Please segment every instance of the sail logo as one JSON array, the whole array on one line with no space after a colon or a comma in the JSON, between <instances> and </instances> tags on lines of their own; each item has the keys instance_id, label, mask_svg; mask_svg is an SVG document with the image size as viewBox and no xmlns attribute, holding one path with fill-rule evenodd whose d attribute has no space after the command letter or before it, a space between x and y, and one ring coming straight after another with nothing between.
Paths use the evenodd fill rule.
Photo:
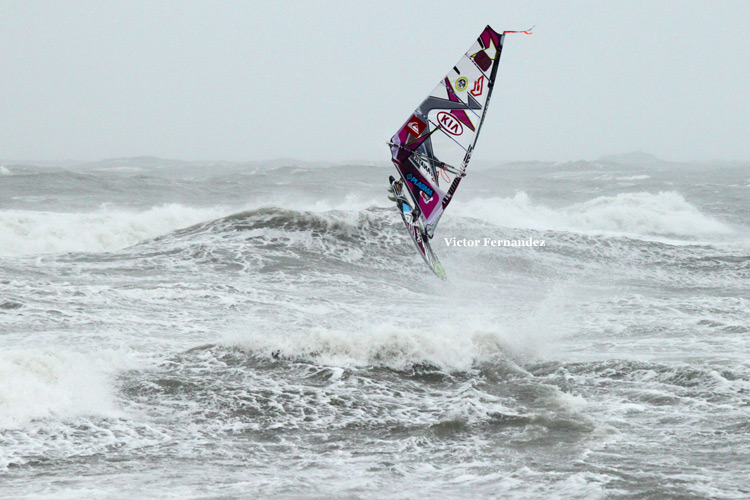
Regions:
<instances>
[{"instance_id":1,"label":"sail logo","mask_svg":"<svg viewBox=\"0 0 750 500\"><path fill-rule=\"evenodd\" d=\"M481 95L482 95L483 91L485 76L483 75L475 81L473 89L470 92L472 96L477 97Z\"/></svg>"},{"instance_id":2,"label":"sail logo","mask_svg":"<svg viewBox=\"0 0 750 500\"><path fill-rule=\"evenodd\" d=\"M416 117L416 115L412 115L412 117L407 121L406 128L414 137L419 137L425 129L426 125L423 121Z\"/></svg>"},{"instance_id":3,"label":"sail logo","mask_svg":"<svg viewBox=\"0 0 750 500\"><path fill-rule=\"evenodd\" d=\"M425 194L431 198L425 202L429 202L432 198L434 191L422 182L415 176L413 174L409 173L405 179L423 192L419 194L425 195Z\"/></svg>"},{"instance_id":4,"label":"sail logo","mask_svg":"<svg viewBox=\"0 0 750 500\"><path fill-rule=\"evenodd\" d=\"M429 165L425 159L418 155L412 155L410 158L416 166L427 171L431 170L430 169Z\"/></svg>"},{"instance_id":5,"label":"sail logo","mask_svg":"<svg viewBox=\"0 0 750 500\"><path fill-rule=\"evenodd\" d=\"M455 80L455 86L456 90L461 91L465 91L468 86L468 80L466 77L462 76Z\"/></svg>"},{"instance_id":6,"label":"sail logo","mask_svg":"<svg viewBox=\"0 0 750 500\"><path fill-rule=\"evenodd\" d=\"M429 196L429 198L425 192L420 192L420 194L424 203L427 204L428 204L432 201L433 197L434 196Z\"/></svg>"},{"instance_id":7,"label":"sail logo","mask_svg":"<svg viewBox=\"0 0 750 500\"><path fill-rule=\"evenodd\" d=\"M452 135L457 136L461 135L463 132L463 127L461 123L451 114L446 112L440 112L437 116L438 123L440 124L441 128Z\"/></svg>"}]
</instances>

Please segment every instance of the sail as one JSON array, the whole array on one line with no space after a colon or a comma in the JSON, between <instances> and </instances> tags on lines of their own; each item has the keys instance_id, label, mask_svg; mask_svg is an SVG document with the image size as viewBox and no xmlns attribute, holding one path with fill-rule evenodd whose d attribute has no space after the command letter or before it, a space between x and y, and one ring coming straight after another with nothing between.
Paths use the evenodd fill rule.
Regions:
<instances>
[{"instance_id":1,"label":"sail","mask_svg":"<svg viewBox=\"0 0 750 500\"><path fill-rule=\"evenodd\" d=\"M399 129L390 141L393 162L400 173L421 215L427 234L431 237L441 215L450 202L469 162L488 106L496 76L504 39L504 35L487 26L473 44Z\"/></svg>"}]
</instances>

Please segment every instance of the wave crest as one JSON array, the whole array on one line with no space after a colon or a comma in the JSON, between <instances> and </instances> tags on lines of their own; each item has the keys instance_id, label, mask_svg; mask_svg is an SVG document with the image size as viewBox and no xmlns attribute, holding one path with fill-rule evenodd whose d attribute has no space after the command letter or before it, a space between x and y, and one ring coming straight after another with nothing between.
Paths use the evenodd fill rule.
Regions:
<instances>
[{"instance_id":1,"label":"wave crest","mask_svg":"<svg viewBox=\"0 0 750 500\"><path fill-rule=\"evenodd\" d=\"M519 192L512 198L500 198L478 199L467 202L454 202L455 211L463 216L474 217L498 225L544 230L585 231L600 231L647 235L651 234L685 236L727 235L733 232L729 226L712 217L706 215L676 192L661 192L654 194L645 192L625 193L610 197L604 196L558 209L534 204L525 192Z\"/></svg>"},{"instance_id":2,"label":"wave crest","mask_svg":"<svg viewBox=\"0 0 750 500\"><path fill-rule=\"evenodd\" d=\"M121 368L127 366L127 362L116 353L100 352L94 356L68 351L11 350L0 353L0 429L16 428L21 427L36 419L53 418L62 419L85 415L115 416L120 415L113 400L111 377Z\"/></svg>"},{"instance_id":3,"label":"wave crest","mask_svg":"<svg viewBox=\"0 0 750 500\"><path fill-rule=\"evenodd\" d=\"M169 204L139 212L104 210L93 213L64 213L11 210L0 211L0 256L11 256L71 252L101 252L118 250L171 231L222 215L222 210L218 208L191 208L176 204Z\"/></svg>"},{"instance_id":4,"label":"wave crest","mask_svg":"<svg viewBox=\"0 0 750 500\"><path fill-rule=\"evenodd\" d=\"M468 331L451 327L424 329L403 328L392 325L381 325L364 332L357 332L317 327L302 331L276 334L266 332L227 340L223 343L228 347L235 347L263 357L304 360L321 365L341 367L378 367L402 371L422 367L431 367L444 372L465 372L487 363L505 365L517 355L526 356L533 347L520 345L500 332L477 328Z\"/></svg>"}]
</instances>

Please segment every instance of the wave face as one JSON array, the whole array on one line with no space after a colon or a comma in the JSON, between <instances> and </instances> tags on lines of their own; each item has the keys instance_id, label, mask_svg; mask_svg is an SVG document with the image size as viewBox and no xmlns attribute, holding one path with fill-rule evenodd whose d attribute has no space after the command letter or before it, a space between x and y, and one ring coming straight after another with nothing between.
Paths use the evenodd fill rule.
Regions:
<instances>
[{"instance_id":1,"label":"wave face","mask_svg":"<svg viewBox=\"0 0 750 500\"><path fill-rule=\"evenodd\" d=\"M384 191L389 166L195 163L136 158L65 167L2 164L0 182L0 496L12 498L218 497L345 498L522 498L743 497L750 486L738 457L750 451L746 408L750 407L750 367L744 357L750 346L750 165L733 163L681 165L611 156L596 162L508 164L475 169L462 184L431 242L450 278L444 283L434 278L418 257ZM544 241L544 246L502 245L513 241Z\"/></svg>"}]
</instances>

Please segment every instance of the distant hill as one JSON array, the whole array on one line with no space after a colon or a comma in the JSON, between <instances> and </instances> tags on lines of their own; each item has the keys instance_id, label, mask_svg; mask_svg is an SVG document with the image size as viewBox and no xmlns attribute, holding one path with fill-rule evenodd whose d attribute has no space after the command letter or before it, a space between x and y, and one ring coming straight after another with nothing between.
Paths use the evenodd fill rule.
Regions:
<instances>
[{"instance_id":1,"label":"distant hill","mask_svg":"<svg viewBox=\"0 0 750 500\"><path fill-rule=\"evenodd\" d=\"M641 164L660 163L665 161L654 155L640 151L634 151L636 152L631 152L619 154L607 155L598 158L597 161L602 161L626 164Z\"/></svg>"}]
</instances>

